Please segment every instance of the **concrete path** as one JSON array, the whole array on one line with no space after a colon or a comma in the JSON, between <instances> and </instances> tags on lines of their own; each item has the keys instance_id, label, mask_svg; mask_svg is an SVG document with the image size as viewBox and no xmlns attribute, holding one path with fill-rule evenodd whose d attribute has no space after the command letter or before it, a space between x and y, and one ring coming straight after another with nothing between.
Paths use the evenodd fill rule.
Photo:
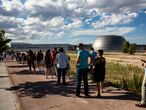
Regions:
<instances>
[{"instance_id":1,"label":"concrete path","mask_svg":"<svg viewBox=\"0 0 146 110\"><path fill-rule=\"evenodd\" d=\"M13 86L11 82L10 77L7 71L7 68L6 68L4 63L0 63L0 110L20 110L20 105L16 95L15 95L14 91L9 91L6 89L8 89Z\"/></svg>"},{"instance_id":2,"label":"concrete path","mask_svg":"<svg viewBox=\"0 0 146 110\"><path fill-rule=\"evenodd\" d=\"M127 91L121 90L117 88L111 87L106 87L104 88L104 92L102 95L102 97L98 98L96 96L96 88L94 83L89 82L90 92L91 97L87 98L86 99L82 93L80 98L78 98L74 96L75 90L75 80L74 78L68 79L67 80L68 85L64 86L57 86L56 84L57 78L51 79L51 76L49 79L45 79L44 73L38 72L37 74L33 74L28 71L28 67L24 66L23 65L13 61L14 62L8 62L6 63L11 79L12 77L13 83L14 85L10 87L9 92L11 91L16 92L21 104L21 108L24 110L146 110L146 108L138 108L134 105L140 101L140 97L129 93ZM9 99L5 98L5 101Z\"/></svg>"}]
</instances>

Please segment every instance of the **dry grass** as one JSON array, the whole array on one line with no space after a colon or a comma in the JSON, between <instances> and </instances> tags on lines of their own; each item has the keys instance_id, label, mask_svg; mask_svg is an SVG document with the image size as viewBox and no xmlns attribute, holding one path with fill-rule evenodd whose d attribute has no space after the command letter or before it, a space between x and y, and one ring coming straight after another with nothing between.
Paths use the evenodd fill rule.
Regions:
<instances>
[{"instance_id":1,"label":"dry grass","mask_svg":"<svg viewBox=\"0 0 146 110\"><path fill-rule=\"evenodd\" d=\"M117 63L126 65L130 64L131 65L137 66L141 68L142 68L141 63L143 62L139 61L144 58L146 59L146 55L142 53L137 54L133 55L126 54L120 53L105 53L104 56L106 58L107 64L110 63ZM72 52L73 53L68 53L68 55L69 55L71 59L70 63L71 67L71 71L75 71L76 67L75 68L76 63L75 65L77 56L76 54Z\"/></svg>"},{"instance_id":2,"label":"dry grass","mask_svg":"<svg viewBox=\"0 0 146 110\"><path fill-rule=\"evenodd\" d=\"M125 65L129 64L141 67L141 61L140 60L144 58L146 59L146 55L142 53L140 53L133 55L126 54L120 53L105 53L105 55L104 55L107 61L107 62L118 63L123 64L127 64Z\"/></svg>"}]
</instances>

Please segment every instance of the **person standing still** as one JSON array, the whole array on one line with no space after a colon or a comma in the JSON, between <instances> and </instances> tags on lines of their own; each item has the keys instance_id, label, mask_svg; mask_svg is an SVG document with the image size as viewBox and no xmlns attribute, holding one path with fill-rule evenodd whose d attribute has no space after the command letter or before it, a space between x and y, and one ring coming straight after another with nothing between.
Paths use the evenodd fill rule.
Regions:
<instances>
[{"instance_id":1,"label":"person standing still","mask_svg":"<svg viewBox=\"0 0 146 110\"><path fill-rule=\"evenodd\" d=\"M138 107L142 107L146 108L146 60L142 59L141 62L142 60L142 65L144 68L144 75L142 84L141 89L141 102L138 104L135 105Z\"/></svg>"},{"instance_id":2,"label":"person standing still","mask_svg":"<svg viewBox=\"0 0 146 110\"><path fill-rule=\"evenodd\" d=\"M97 97L100 97L102 92L103 92L103 86L105 78L106 68L105 69L106 61L104 57L103 56L103 52L104 52L101 48L100 50L98 50L97 56L95 59L94 67L95 65L93 72L93 79L96 84L97 82Z\"/></svg>"},{"instance_id":3,"label":"person standing still","mask_svg":"<svg viewBox=\"0 0 146 110\"><path fill-rule=\"evenodd\" d=\"M60 49L59 47L59 52L56 57L57 73L58 80L57 85L60 85L61 80L60 82L62 76L62 85L66 85L65 77L66 73L66 69L68 62L68 58L66 54L65 53L64 49L61 47Z\"/></svg>"},{"instance_id":4,"label":"person standing still","mask_svg":"<svg viewBox=\"0 0 146 110\"><path fill-rule=\"evenodd\" d=\"M90 53L93 63L93 64L90 65L90 73L89 71L91 79L93 80L93 69L95 62L96 56L97 58L97 53L95 52L93 47L91 47L90 50L91 50Z\"/></svg>"},{"instance_id":5,"label":"person standing still","mask_svg":"<svg viewBox=\"0 0 146 110\"><path fill-rule=\"evenodd\" d=\"M50 74L53 79L52 66L53 66L52 61L52 57L49 49L48 49L45 55L44 64L46 69L45 70L45 75L47 80L48 78L48 74Z\"/></svg>"},{"instance_id":6,"label":"person standing still","mask_svg":"<svg viewBox=\"0 0 146 110\"><path fill-rule=\"evenodd\" d=\"M87 75L88 77L88 65L91 63L91 57L89 52L85 50L84 49L84 45L81 43L80 42L77 46L78 53L77 54L77 59L76 66L77 70L76 72L77 78L76 93L75 95L78 97L80 97L80 94L81 82L83 78L84 86L84 92L85 96L86 96L90 95L87 93L89 93L88 80ZM90 60L89 59L87 58L90 58ZM90 61L90 63L88 62Z\"/></svg>"}]
</instances>

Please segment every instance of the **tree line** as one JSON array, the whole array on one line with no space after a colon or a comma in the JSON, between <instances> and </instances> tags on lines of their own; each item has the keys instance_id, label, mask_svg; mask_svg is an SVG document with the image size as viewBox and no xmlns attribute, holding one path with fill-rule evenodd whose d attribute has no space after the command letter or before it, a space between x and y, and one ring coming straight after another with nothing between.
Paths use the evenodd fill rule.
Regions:
<instances>
[{"instance_id":1,"label":"tree line","mask_svg":"<svg viewBox=\"0 0 146 110\"><path fill-rule=\"evenodd\" d=\"M124 53L134 54L136 51L136 44L134 43L130 43L127 41L126 40L123 44L122 51Z\"/></svg>"}]
</instances>

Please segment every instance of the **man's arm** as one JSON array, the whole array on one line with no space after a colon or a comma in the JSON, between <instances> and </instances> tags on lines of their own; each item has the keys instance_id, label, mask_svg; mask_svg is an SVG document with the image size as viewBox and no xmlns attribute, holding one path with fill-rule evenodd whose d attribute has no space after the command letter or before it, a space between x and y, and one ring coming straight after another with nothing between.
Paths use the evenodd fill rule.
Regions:
<instances>
[{"instance_id":1,"label":"man's arm","mask_svg":"<svg viewBox=\"0 0 146 110\"><path fill-rule=\"evenodd\" d=\"M80 62L80 56L77 56L76 67L78 67L78 65Z\"/></svg>"},{"instance_id":2,"label":"man's arm","mask_svg":"<svg viewBox=\"0 0 146 110\"><path fill-rule=\"evenodd\" d=\"M144 63L146 63L146 60L142 59L140 60Z\"/></svg>"},{"instance_id":3,"label":"man's arm","mask_svg":"<svg viewBox=\"0 0 146 110\"><path fill-rule=\"evenodd\" d=\"M93 61L94 59L90 54L89 56L90 60L89 65L93 65Z\"/></svg>"}]
</instances>

